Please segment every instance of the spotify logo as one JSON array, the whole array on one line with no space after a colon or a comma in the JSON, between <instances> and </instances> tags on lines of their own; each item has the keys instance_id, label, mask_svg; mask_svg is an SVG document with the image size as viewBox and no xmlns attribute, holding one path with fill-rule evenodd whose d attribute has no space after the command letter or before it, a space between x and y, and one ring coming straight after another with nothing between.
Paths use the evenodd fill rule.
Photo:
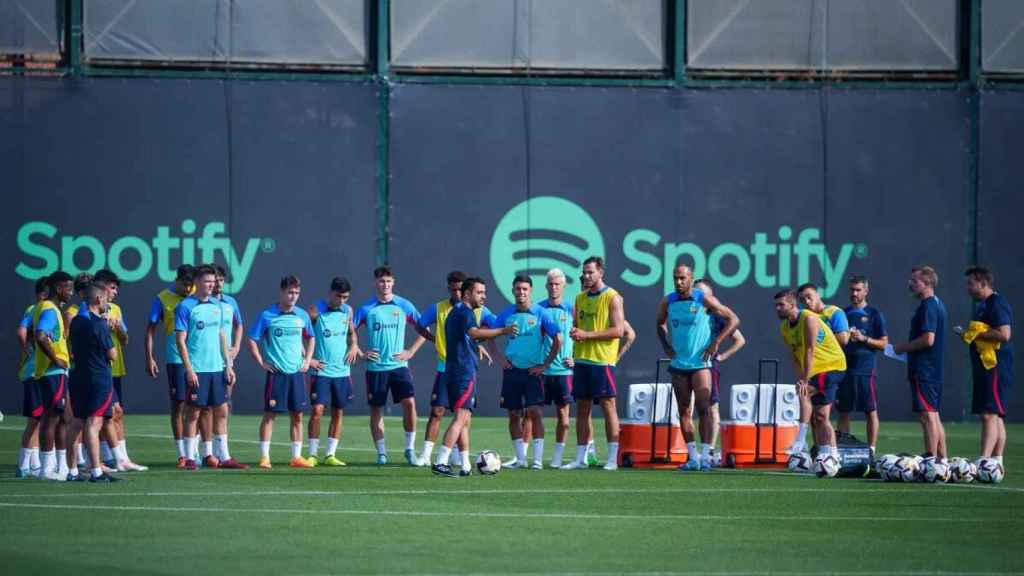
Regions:
<instances>
[{"instance_id":1,"label":"spotify logo","mask_svg":"<svg viewBox=\"0 0 1024 576\"><path fill-rule=\"evenodd\" d=\"M493 234L490 246L490 259L491 273L500 292L509 302L513 302L512 283L515 276L521 274L532 277L536 302L545 298L544 286L548 269L560 267L567 275L565 301L572 302L579 291L579 273L583 260L590 256L605 256L605 249L600 230L591 216L577 204L559 197L543 196L529 199L515 206L502 217Z\"/></svg>"}]
</instances>

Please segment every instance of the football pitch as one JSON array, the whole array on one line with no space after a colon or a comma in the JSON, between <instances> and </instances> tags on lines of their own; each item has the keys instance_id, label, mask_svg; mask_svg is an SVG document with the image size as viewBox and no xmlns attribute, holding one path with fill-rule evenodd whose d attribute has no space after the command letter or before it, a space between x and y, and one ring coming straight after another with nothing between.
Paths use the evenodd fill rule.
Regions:
<instances>
[{"instance_id":1,"label":"football pitch","mask_svg":"<svg viewBox=\"0 0 1024 576\"><path fill-rule=\"evenodd\" d=\"M167 574L215 573L252 574L697 574L1004 574L1024 572L1024 559L1018 547L1024 539L1024 425L1009 426L1005 481L1000 485L904 484L855 479L825 479L785 472L726 470L684 474L673 470L505 470L494 476L447 479L403 464L400 419L387 419L388 446L393 464L377 467L365 417L348 417L339 454L349 465L343 468L289 469L286 418L277 419L272 471L176 470L165 416L128 416L126 423L131 458L150 467L148 472L120 475L126 481L109 485L14 479L14 465L23 419L9 416L0 426L0 562L4 574L80 572ZM251 465L257 460L257 416L237 416L232 419L232 456ZM473 451L492 447L508 458L510 447L504 418L481 418L473 420ZM921 451L917 424L883 422L878 452ZM977 457L978 424L946 424L951 456Z\"/></svg>"}]
</instances>

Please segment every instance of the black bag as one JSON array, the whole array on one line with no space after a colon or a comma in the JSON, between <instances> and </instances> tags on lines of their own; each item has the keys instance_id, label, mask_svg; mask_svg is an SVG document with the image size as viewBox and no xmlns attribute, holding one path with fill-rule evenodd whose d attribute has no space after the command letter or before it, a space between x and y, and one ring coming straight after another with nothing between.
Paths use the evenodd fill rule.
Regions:
<instances>
[{"instance_id":1,"label":"black bag","mask_svg":"<svg viewBox=\"0 0 1024 576\"><path fill-rule=\"evenodd\" d=\"M859 440L851 434L844 433L837 430L836 435L838 458L841 465L837 477L852 477L863 478L875 475L873 464L873 455L868 444ZM817 447L813 447L811 457L817 457Z\"/></svg>"}]
</instances>

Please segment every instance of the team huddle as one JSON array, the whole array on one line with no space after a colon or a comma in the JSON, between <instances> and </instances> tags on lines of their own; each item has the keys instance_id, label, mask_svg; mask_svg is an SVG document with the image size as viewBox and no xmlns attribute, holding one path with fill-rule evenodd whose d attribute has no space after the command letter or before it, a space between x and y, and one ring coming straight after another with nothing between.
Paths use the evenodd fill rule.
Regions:
<instances>
[{"instance_id":1,"label":"team huddle","mask_svg":"<svg viewBox=\"0 0 1024 576\"><path fill-rule=\"evenodd\" d=\"M270 447L276 415L289 413L292 468L346 465L337 455L345 410L355 395L350 370L356 361L365 361L365 395L378 464L388 464L383 415L388 399L402 406L405 462L447 477L471 476L470 435L481 361L502 368L500 406L507 411L514 456L502 467L542 469L545 456L544 406L555 406L555 441L549 467L572 470L597 465L591 416L595 403L603 409L607 447L606 471L617 469L619 430L615 366L636 339L620 293L605 284L603 259L591 256L581 265L580 292L572 303L565 300L566 274L556 267L546 274L546 298L535 303L532 278L517 275L512 283L513 303L496 315L486 307L486 281L454 270L446 276L448 295L420 312L412 302L394 293L395 276L387 265L374 269L374 296L353 310L349 280L334 277L324 298L305 308L300 306L301 282L295 275L281 278L278 302L262 310L247 330L237 302L223 291L226 271L217 265L179 266L174 284L154 297L145 334L146 372L155 379L162 370L153 348L161 336L178 469L249 467L230 456L228 432L236 362L243 345L265 374L263 417L259 426L259 468L271 469ZM23 352L19 368L26 420L16 474L70 481L86 480L116 482L115 471L145 471L129 458L124 430L123 353L129 335L122 311L115 302L121 282L113 272L102 270L91 276L56 272L36 284L36 302L26 310L18 329ZM803 453L808 427L818 454L837 454L836 435L829 415L836 406L840 431L849 432L851 412L866 414L868 443L874 452L879 426L875 379L877 353L906 358L911 398L924 432L924 459L944 463L948 457L940 410L946 311L934 292L939 279L932 268L914 268L908 287L920 303L912 318L909 342L889 345L884 316L868 304L869 282L859 275L849 279L850 307L825 305L813 284L778 293L773 300L783 341L792 353L801 405L799 431L791 452ZM715 296L711 285L682 264L673 270L675 290L661 299L656 314L657 338L666 353L688 455L683 471L704 471L721 463L716 453L720 366L745 346L738 316ZM985 268L967 270L967 292L978 303L972 321L958 333L969 346L974 378L974 412L982 418L981 456L1001 462L1006 435L1003 419L1012 380L1011 311ZM407 363L428 340L434 343L437 362L422 450L417 453L415 385ZM576 455L564 459L572 404L576 406ZM321 421L328 406L331 412L324 452L320 451ZM693 419L694 406L699 417L699 445ZM452 418L442 436L440 427L447 412ZM417 337L406 347L410 328ZM303 432L309 441L303 456Z\"/></svg>"}]
</instances>

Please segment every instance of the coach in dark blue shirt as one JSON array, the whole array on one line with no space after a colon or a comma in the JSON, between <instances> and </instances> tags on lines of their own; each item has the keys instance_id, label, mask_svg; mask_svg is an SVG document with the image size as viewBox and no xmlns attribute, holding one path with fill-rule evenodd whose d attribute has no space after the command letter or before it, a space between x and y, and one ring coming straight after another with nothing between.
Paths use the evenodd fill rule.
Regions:
<instances>
[{"instance_id":1,"label":"coach in dark blue shirt","mask_svg":"<svg viewBox=\"0 0 1024 576\"><path fill-rule=\"evenodd\" d=\"M104 474L100 466L99 431L105 418L112 417L113 387L111 363L117 355L107 320L100 315L107 305L107 294L105 285L92 283L86 289L87 310L75 316L70 324L69 341L74 364L70 374L70 386L74 419L68 431L68 438L73 440L84 427L83 437L93 467L90 481L97 482L115 481L114 477ZM68 450L69 474L67 480L74 481L83 479L77 472L77 455L74 450Z\"/></svg>"},{"instance_id":2,"label":"coach in dark blue shirt","mask_svg":"<svg viewBox=\"0 0 1024 576\"><path fill-rule=\"evenodd\" d=\"M1011 341L1012 310L1006 298L994 291L994 277L988 269L981 267L971 267L966 272L967 291L976 304L973 320L989 326L984 332L974 334L970 344L970 354L973 378L972 413L980 415L982 421L981 442L981 457L994 457L1001 463L1006 441L1006 430L1004 422L1012 384L1013 366L1013 353ZM981 349L999 346L995 353L995 365L986 366L981 357Z\"/></svg>"},{"instance_id":3,"label":"coach in dark blue shirt","mask_svg":"<svg viewBox=\"0 0 1024 576\"><path fill-rule=\"evenodd\" d=\"M925 458L934 457L944 461L947 456L945 433L939 414L943 383L944 342L947 318L945 307L934 293L939 279L934 269L928 266L913 268L908 284L909 290L920 302L911 321L910 341L894 346L895 352L908 354L908 377L911 392L913 409L918 415L924 434Z\"/></svg>"},{"instance_id":4,"label":"coach in dark blue shirt","mask_svg":"<svg viewBox=\"0 0 1024 576\"><path fill-rule=\"evenodd\" d=\"M885 348L888 342L885 318L880 311L868 304L869 282L864 276L851 276L848 286L851 305L844 309L849 325L850 338L844 347L847 363L846 375L838 390L837 407L839 413L838 430L848 434L850 430L850 413L856 410L865 413L867 441L873 452L877 442L879 426L876 379L876 354Z\"/></svg>"}]
</instances>

